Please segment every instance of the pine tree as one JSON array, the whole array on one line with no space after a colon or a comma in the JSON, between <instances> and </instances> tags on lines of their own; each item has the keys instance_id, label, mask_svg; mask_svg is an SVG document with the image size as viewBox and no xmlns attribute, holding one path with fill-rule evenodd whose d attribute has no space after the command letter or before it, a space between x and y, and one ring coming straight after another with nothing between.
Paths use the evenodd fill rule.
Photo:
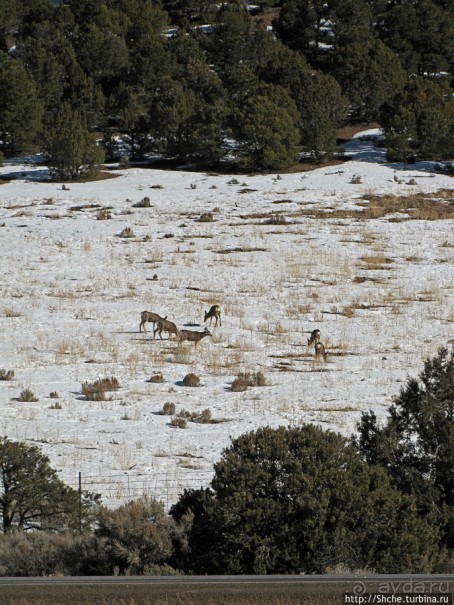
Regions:
<instances>
[{"instance_id":1,"label":"pine tree","mask_svg":"<svg viewBox=\"0 0 454 605\"><path fill-rule=\"evenodd\" d=\"M238 145L235 151L238 165L244 170L263 170L282 169L297 162L300 145L300 134L297 126L298 116L296 105L283 88L266 85L258 88L256 92L247 97L240 106L235 106L232 131Z\"/></svg>"},{"instance_id":2,"label":"pine tree","mask_svg":"<svg viewBox=\"0 0 454 605\"><path fill-rule=\"evenodd\" d=\"M190 509L194 516L188 544L189 552L187 556L196 572L220 573L324 573L328 568L341 564L352 569L365 568L391 573L429 569L437 555L437 530L424 520L419 519L413 508L415 500L393 488L385 470L370 466L360 458L355 448L343 436L308 425L297 428L263 428L235 439L216 465L211 489L186 492L170 513L179 521Z\"/></svg>"},{"instance_id":3,"label":"pine tree","mask_svg":"<svg viewBox=\"0 0 454 605\"><path fill-rule=\"evenodd\" d=\"M37 142L37 136L42 127L41 121L43 109L38 97L34 82L27 73L22 64L7 57L2 60L0 56L0 139L3 149L10 154L16 153L30 148Z\"/></svg>"},{"instance_id":4,"label":"pine tree","mask_svg":"<svg viewBox=\"0 0 454 605\"><path fill-rule=\"evenodd\" d=\"M67 486L58 478L57 472L50 467L49 459L41 453L37 447L18 442L11 441L4 436L0 441L0 504L1 528L4 533L10 532L15 529L46 529L61 530L71 526L77 516L79 497L78 492Z\"/></svg>"},{"instance_id":5,"label":"pine tree","mask_svg":"<svg viewBox=\"0 0 454 605\"><path fill-rule=\"evenodd\" d=\"M68 103L63 103L53 121L47 125L44 140L44 151L48 156L48 166L53 177L66 180L79 180L83 178L94 176L99 170L99 166L104 160L104 153L102 147L97 144L88 129L84 119L78 110L71 107Z\"/></svg>"},{"instance_id":6,"label":"pine tree","mask_svg":"<svg viewBox=\"0 0 454 605\"><path fill-rule=\"evenodd\" d=\"M450 354L446 348L441 348L435 357L426 361L418 380L411 378L401 390L393 405L388 409L389 417L383 425L379 424L373 412L363 414L359 427L358 447L361 454L369 464L382 466L390 473L399 489L415 497L420 516L434 519L442 527L444 546L454 549L454 472L454 349Z\"/></svg>"}]
</instances>

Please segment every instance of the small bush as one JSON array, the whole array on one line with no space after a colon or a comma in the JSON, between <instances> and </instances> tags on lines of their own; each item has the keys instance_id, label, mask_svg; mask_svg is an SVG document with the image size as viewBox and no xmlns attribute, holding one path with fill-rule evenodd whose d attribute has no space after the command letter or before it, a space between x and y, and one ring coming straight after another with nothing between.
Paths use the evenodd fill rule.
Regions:
<instances>
[{"instance_id":1,"label":"small bush","mask_svg":"<svg viewBox=\"0 0 454 605\"><path fill-rule=\"evenodd\" d=\"M210 424L213 423L211 410L208 408L199 413L200 414L193 414L191 420L194 422L206 424Z\"/></svg>"},{"instance_id":2,"label":"small bush","mask_svg":"<svg viewBox=\"0 0 454 605\"><path fill-rule=\"evenodd\" d=\"M235 392L240 392L244 391L249 387L260 387L267 386L268 382L263 372L260 371L255 373L249 372L243 373L239 373L232 383L231 390Z\"/></svg>"},{"instance_id":3,"label":"small bush","mask_svg":"<svg viewBox=\"0 0 454 605\"><path fill-rule=\"evenodd\" d=\"M163 406L161 413L164 415L174 415L175 413L176 407L174 403L172 402L166 402Z\"/></svg>"},{"instance_id":4,"label":"small bush","mask_svg":"<svg viewBox=\"0 0 454 605\"><path fill-rule=\"evenodd\" d=\"M187 422L186 418L178 416L179 417L175 417L170 421L170 425L175 427L183 429L187 428Z\"/></svg>"},{"instance_id":5,"label":"small bush","mask_svg":"<svg viewBox=\"0 0 454 605\"><path fill-rule=\"evenodd\" d=\"M56 409L58 410L62 409L62 405L58 402L56 402L49 406L51 410L52 409Z\"/></svg>"},{"instance_id":6,"label":"small bush","mask_svg":"<svg viewBox=\"0 0 454 605\"><path fill-rule=\"evenodd\" d=\"M189 373L183 378L183 382L184 386L191 387L196 387L200 386L200 377L193 373Z\"/></svg>"},{"instance_id":7,"label":"small bush","mask_svg":"<svg viewBox=\"0 0 454 605\"><path fill-rule=\"evenodd\" d=\"M13 379L15 374L13 370L10 370L0 369L0 380L7 381L11 380Z\"/></svg>"},{"instance_id":8,"label":"small bush","mask_svg":"<svg viewBox=\"0 0 454 605\"><path fill-rule=\"evenodd\" d=\"M130 238L135 237L135 235L131 227L125 227L119 235L119 237L124 238Z\"/></svg>"},{"instance_id":9,"label":"small bush","mask_svg":"<svg viewBox=\"0 0 454 605\"><path fill-rule=\"evenodd\" d=\"M214 220L213 214L211 213L203 213L200 217L199 221L202 222L213 222Z\"/></svg>"},{"instance_id":10,"label":"small bush","mask_svg":"<svg viewBox=\"0 0 454 605\"><path fill-rule=\"evenodd\" d=\"M150 197L144 197L142 200L133 205L134 207L143 208L147 208L151 207Z\"/></svg>"},{"instance_id":11,"label":"small bush","mask_svg":"<svg viewBox=\"0 0 454 605\"><path fill-rule=\"evenodd\" d=\"M231 388L232 392L242 392L248 389L248 385L246 381L243 377L237 376L232 383Z\"/></svg>"},{"instance_id":12,"label":"small bush","mask_svg":"<svg viewBox=\"0 0 454 605\"><path fill-rule=\"evenodd\" d=\"M105 401L105 392L110 391L117 390L120 386L118 380L114 377L100 379L92 383L85 382L82 386L82 393L88 400L93 401Z\"/></svg>"},{"instance_id":13,"label":"small bush","mask_svg":"<svg viewBox=\"0 0 454 605\"><path fill-rule=\"evenodd\" d=\"M361 175L353 175L350 181L351 184L360 184L362 183L362 179Z\"/></svg>"},{"instance_id":14,"label":"small bush","mask_svg":"<svg viewBox=\"0 0 454 605\"><path fill-rule=\"evenodd\" d=\"M54 399L58 399L59 397L59 396L58 392L54 391L49 394L50 399L51 398Z\"/></svg>"},{"instance_id":15,"label":"small bush","mask_svg":"<svg viewBox=\"0 0 454 605\"><path fill-rule=\"evenodd\" d=\"M153 383L163 383L164 381L164 379L162 373L152 375L149 379L148 382Z\"/></svg>"},{"instance_id":16,"label":"small bush","mask_svg":"<svg viewBox=\"0 0 454 605\"><path fill-rule=\"evenodd\" d=\"M283 225L287 224L287 220L285 216L281 214L275 213L273 216L266 221L266 224L273 225Z\"/></svg>"},{"instance_id":17,"label":"small bush","mask_svg":"<svg viewBox=\"0 0 454 605\"><path fill-rule=\"evenodd\" d=\"M98 213L96 218L98 219L96 220L108 220L112 218L112 216L110 212L107 208L102 208Z\"/></svg>"},{"instance_id":18,"label":"small bush","mask_svg":"<svg viewBox=\"0 0 454 605\"><path fill-rule=\"evenodd\" d=\"M36 397L32 390L28 388L25 388L21 393L18 400L21 402L36 402L38 401L38 397Z\"/></svg>"}]
</instances>

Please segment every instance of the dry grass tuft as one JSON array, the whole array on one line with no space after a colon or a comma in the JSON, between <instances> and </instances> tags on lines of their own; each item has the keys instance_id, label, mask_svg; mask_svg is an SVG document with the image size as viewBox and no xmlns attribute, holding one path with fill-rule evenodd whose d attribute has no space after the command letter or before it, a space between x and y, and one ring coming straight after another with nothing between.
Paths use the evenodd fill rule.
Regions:
<instances>
[{"instance_id":1,"label":"dry grass tuft","mask_svg":"<svg viewBox=\"0 0 454 605\"><path fill-rule=\"evenodd\" d=\"M82 384L82 394L90 401L105 401L105 395L106 391L110 391L117 390L120 386L118 380L114 377L100 379L92 383L86 382Z\"/></svg>"},{"instance_id":2,"label":"dry grass tuft","mask_svg":"<svg viewBox=\"0 0 454 605\"><path fill-rule=\"evenodd\" d=\"M18 399L19 402L37 402L39 399L35 395L31 389L27 388L23 390L22 391Z\"/></svg>"},{"instance_id":3,"label":"dry grass tuft","mask_svg":"<svg viewBox=\"0 0 454 605\"><path fill-rule=\"evenodd\" d=\"M10 370L0 369L0 380L3 381L8 381L13 380L15 374L14 370Z\"/></svg>"},{"instance_id":4,"label":"dry grass tuft","mask_svg":"<svg viewBox=\"0 0 454 605\"><path fill-rule=\"evenodd\" d=\"M251 372L247 372L239 373L232 383L231 388L232 392L241 392L245 391L249 387L267 386L268 382L264 374L260 371L255 373Z\"/></svg>"}]
</instances>

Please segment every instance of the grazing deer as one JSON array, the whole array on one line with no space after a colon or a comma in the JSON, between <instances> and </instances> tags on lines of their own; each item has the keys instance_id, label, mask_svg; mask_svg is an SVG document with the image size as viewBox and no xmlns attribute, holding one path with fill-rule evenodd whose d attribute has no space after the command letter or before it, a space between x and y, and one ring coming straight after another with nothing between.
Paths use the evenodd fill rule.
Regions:
<instances>
[{"instance_id":1,"label":"grazing deer","mask_svg":"<svg viewBox=\"0 0 454 605\"><path fill-rule=\"evenodd\" d=\"M141 314L141 321L139 327L139 332L141 332L143 327L144 332L146 332L145 323L149 322L153 323L153 329L155 328L155 324L160 320L164 320L168 317L166 316L163 318L159 315L156 313L147 311L143 311Z\"/></svg>"},{"instance_id":2,"label":"grazing deer","mask_svg":"<svg viewBox=\"0 0 454 605\"><path fill-rule=\"evenodd\" d=\"M205 312L204 318L204 322L206 322L209 318L210 320L210 326L212 323L213 318L215 318L215 328L217 325L219 319L219 323L221 327L222 326L221 317L221 309L219 305L214 305L208 310L210 311Z\"/></svg>"},{"instance_id":3,"label":"grazing deer","mask_svg":"<svg viewBox=\"0 0 454 605\"><path fill-rule=\"evenodd\" d=\"M202 331L186 330L179 330L179 336L178 345L181 346L182 342L186 340L190 342L194 342L196 350L197 345L200 340L207 336L212 336L211 332L206 327L205 330L201 332Z\"/></svg>"},{"instance_id":4,"label":"grazing deer","mask_svg":"<svg viewBox=\"0 0 454 605\"><path fill-rule=\"evenodd\" d=\"M320 340L320 331L319 329L315 329L309 334L311 334L309 339L307 339L307 346L316 345Z\"/></svg>"},{"instance_id":5,"label":"grazing deer","mask_svg":"<svg viewBox=\"0 0 454 605\"><path fill-rule=\"evenodd\" d=\"M325 346L320 342L316 342L315 345L315 360L318 361L323 357L323 361L327 361L327 353L325 349Z\"/></svg>"},{"instance_id":6,"label":"grazing deer","mask_svg":"<svg viewBox=\"0 0 454 605\"><path fill-rule=\"evenodd\" d=\"M178 340L179 336L179 331L176 325L172 322L165 319L161 319L156 322L156 326L153 333L153 337L155 338L158 332L160 337L162 341L162 331L167 332L169 336L169 341L173 333Z\"/></svg>"}]
</instances>

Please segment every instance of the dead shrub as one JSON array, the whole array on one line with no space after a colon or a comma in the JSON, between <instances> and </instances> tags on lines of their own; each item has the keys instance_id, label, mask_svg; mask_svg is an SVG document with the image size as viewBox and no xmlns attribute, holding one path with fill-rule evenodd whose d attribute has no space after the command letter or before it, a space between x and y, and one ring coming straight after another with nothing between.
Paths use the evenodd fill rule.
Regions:
<instances>
[{"instance_id":1,"label":"dead shrub","mask_svg":"<svg viewBox=\"0 0 454 605\"><path fill-rule=\"evenodd\" d=\"M270 218L265 221L265 224L274 225L286 225L288 222L286 218L283 214L275 213L274 213Z\"/></svg>"},{"instance_id":2,"label":"dead shrub","mask_svg":"<svg viewBox=\"0 0 454 605\"><path fill-rule=\"evenodd\" d=\"M108 220L112 218L112 216L110 212L107 208L103 208L98 212L96 217L98 221L99 220Z\"/></svg>"},{"instance_id":3,"label":"dead shrub","mask_svg":"<svg viewBox=\"0 0 454 605\"><path fill-rule=\"evenodd\" d=\"M208 408L197 414L193 414L191 419L193 422L205 424L212 424L213 422L211 410Z\"/></svg>"},{"instance_id":4,"label":"dead shrub","mask_svg":"<svg viewBox=\"0 0 454 605\"><path fill-rule=\"evenodd\" d=\"M22 391L18 399L19 402L37 402L39 399L35 395L31 389L27 388L23 390Z\"/></svg>"},{"instance_id":5,"label":"dead shrub","mask_svg":"<svg viewBox=\"0 0 454 605\"><path fill-rule=\"evenodd\" d=\"M164 404L161 413L164 415L174 415L175 413L176 408L175 403L171 402L167 402L165 403Z\"/></svg>"},{"instance_id":6,"label":"dead shrub","mask_svg":"<svg viewBox=\"0 0 454 605\"><path fill-rule=\"evenodd\" d=\"M92 383L84 382L82 385L82 394L90 401L105 401L105 395L106 391L112 391L117 390L120 386L118 380L114 377L100 379Z\"/></svg>"},{"instance_id":7,"label":"dead shrub","mask_svg":"<svg viewBox=\"0 0 454 605\"><path fill-rule=\"evenodd\" d=\"M142 208L147 208L151 207L151 202L149 197L144 197L142 200L134 204L133 203L133 207Z\"/></svg>"},{"instance_id":8,"label":"dead shrub","mask_svg":"<svg viewBox=\"0 0 454 605\"><path fill-rule=\"evenodd\" d=\"M124 238L131 238L135 237L135 235L131 227L125 227L119 235L119 237Z\"/></svg>"},{"instance_id":9,"label":"dead shrub","mask_svg":"<svg viewBox=\"0 0 454 605\"><path fill-rule=\"evenodd\" d=\"M211 213L204 213L200 216L199 221L202 222L213 222L214 220L213 214Z\"/></svg>"},{"instance_id":10,"label":"dead shrub","mask_svg":"<svg viewBox=\"0 0 454 605\"><path fill-rule=\"evenodd\" d=\"M183 429L187 428L187 419L181 416L177 416L177 417L172 418L170 422L170 426Z\"/></svg>"},{"instance_id":11,"label":"dead shrub","mask_svg":"<svg viewBox=\"0 0 454 605\"><path fill-rule=\"evenodd\" d=\"M191 387L196 387L200 386L200 377L193 373L189 373L183 378L183 382L184 386Z\"/></svg>"},{"instance_id":12,"label":"dead shrub","mask_svg":"<svg viewBox=\"0 0 454 605\"><path fill-rule=\"evenodd\" d=\"M249 387L260 387L267 386L268 382L263 372L259 371L257 372L249 372L239 373L232 383L231 390L235 392L240 392L244 391Z\"/></svg>"},{"instance_id":13,"label":"dead shrub","mask_svg":"<svg viewBox=\"0 0 454 605\"><path fill-rule=\"evenodd\" d=\"M5 381L9 381L13 379L15 374L13 370L10 370L0 369L0 380Z\"/></svg>"},{"instance_id":14,"label":"dead shrub","mask_svg":"<svg viewBox=\"0 0 454 605\"><path fill-rule=\"evenodd\" d=\"M164 381L164 379L162 373L158 373L153 375L148 379L148 382L153 383L163 383Z\"/></svg>"}]
</instances>

